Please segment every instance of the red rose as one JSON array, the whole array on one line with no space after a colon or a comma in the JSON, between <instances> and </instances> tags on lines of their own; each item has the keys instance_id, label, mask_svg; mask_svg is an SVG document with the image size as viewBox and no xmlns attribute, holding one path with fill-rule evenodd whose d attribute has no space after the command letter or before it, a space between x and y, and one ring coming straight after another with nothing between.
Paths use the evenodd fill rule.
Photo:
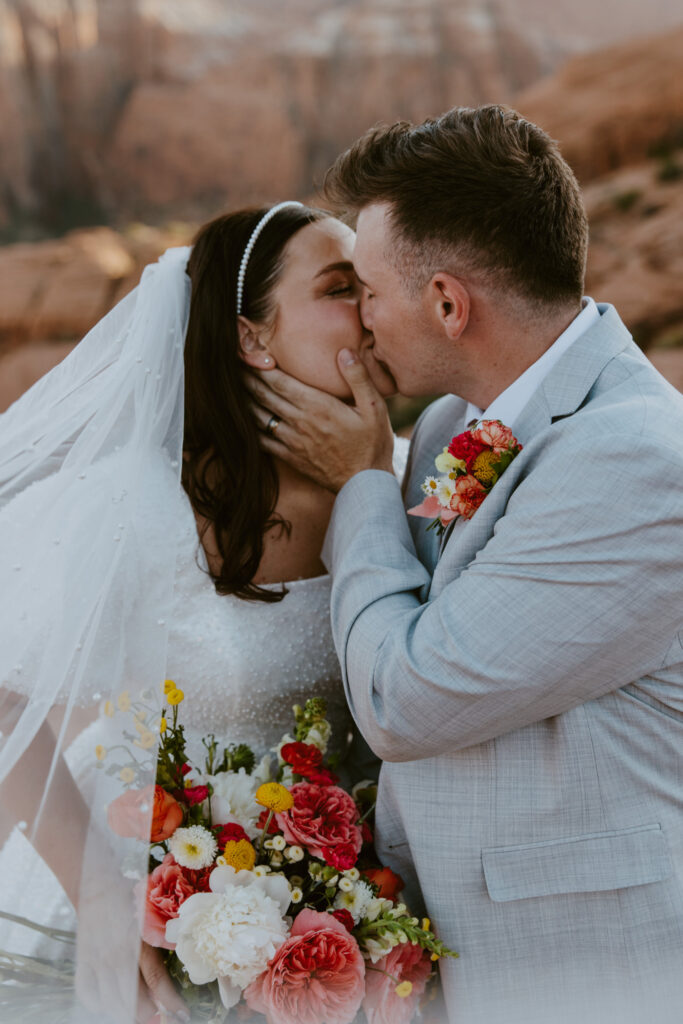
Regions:
<instances>
[{"instance_id":1,"label":"red rose","mask_svg":"<svg viewBox=\"0 0 683 1024\"><path fill-rule=\"evenodd\" d=\"M228 841L233 841L237 842L244 840L251 841L246 831L238 823L227 823L229 824L213 826L217 843L220 849L223 850Z\"/></svg>"},{"instance_id":2,"label":"red rose","mask_svg":"<svg viewBox=\"0 0 683 1024\"><path fill-rule=\"evenodd\" d=\"M276 814L277 823L288 843L302 846L314 857L326 860L326 852L341 848L355 853L354 864L362 844L361 831L357 824L358 810L352 798L341 788L334 786L319 786L304 781L291 787L290 791L294 799L294 805L289 811Z\"/></svg>"},{"instance_id":3,"label":"red rose","mask_svg":"<svg viewBox=\"0 0 683 1024\"><path fill-rule=\"evenodd\" d=\"M346 843L341 843L333 847L324 850L323 855L326 863L341 871L348 870L354 866L358 857L358 851L354 843L348 842Z\"/></svg>"},{"instance_id":4,"label":"red rose","mask_svg":"<svg viewBox=\"0 0 683 1024\"><path fill-rule=\"evenodd\" d=\"M354 924L354 918L348 910L342 908L331 911L331 916L332 916L342 923L349 933L353 932Z\"/></svg>"},{"instance_id":5,"label":"red rose","mask_svg":"<svg viewBox=\"0 0 683 1024\"><path fill-rule=\"evenodd\" d=\"M136 885L136 894L143 892L145 901L142 932L142 938L150 945L167 949L175 949L174 944L167 941L165 935L165 929L167 921L177 917L180 906L192 895L197 892L209 892L209 876L214 867L197 871L184 868L177 864L171 854L167 854L146 880Z\"/></svg>"},{"instance_id":6,"label":"red rose","mask_svg":"<svg viewBox=\"0 0 683 1024\"><path fill-rule=\"evenodd\" d=\"M404 887L404 883L402 878L388 867L379 867L377 868L364 869L363 873L368 879L379 887L378 897L395 900L400 892Z\"/></svg>"},{"instance_id":7,"label":"red rose","mask_svg":"<svg viewBox=\"0 0 683 1024\"><path fill-rule=\"evenodd\" d=\"M183 811L177 801L159 785L151 786L138 790L128 790L109 804L107 812L108 822L111 829L118 835L160 842L170 837L183 820ZM152 814L150 825L150 801Z\"/></svg>"},{"instance_id":8,"label":"red rose","mask_svg":"<svg viewBox=\"0 0 683 1024\"><path fill-rule=\"evenodd\" d=\"M330 785L334 785L339 781L339 777L329 769L322 767L317 770L309 772L306 776L307 781L314 784L323 786Z\"/></svg>"},{"instance_id":9,"label":"red rose","mask_svg":"<svg viewBox=\"0 0 683 1024\"><path fill-rule=\"evenodd\" d=\"M185 788L182 792L182 798L188 806L192 806L196 804L201 803L210 797L208 787L204 785Z\"/></svg>"},{"instance_id":10,"label":"red rose","mask_svg":"<svg viewBox=\"0 0 683 1024\"><path fill-rule=\"evenodd\" d=\"M281 755L284 761L290 765L295 774L308 777L309 772L314 771L319 768L322 762L322 752L314 745L301 742L290 742L282 746Z\"/></svg>"},{"instance_id":11,"label":"red rose","mask_svg":"<svg viewBox=\"0 0 683 1024\"><path fill-rule=\"evenodd\" d=\"M478 439L473 437L471 432L467 431L453 438L448 446L448 452L455 458L465 461L468 473L471 472L472 465L477 457L482 451L486 450L488 446Z\"/></svg>"},{"instance_id":12,"label":"red rose","mask_svg":"<svg viewBox=\"0 0 683 1024\"><path fill-rule=\"evenodd\" d=\"M481 483L472 475L460 476L455 483L455 491L450 500L450 507L452 511L466 519L471 519L488 493Z\"/></svg>"}]
</instances>

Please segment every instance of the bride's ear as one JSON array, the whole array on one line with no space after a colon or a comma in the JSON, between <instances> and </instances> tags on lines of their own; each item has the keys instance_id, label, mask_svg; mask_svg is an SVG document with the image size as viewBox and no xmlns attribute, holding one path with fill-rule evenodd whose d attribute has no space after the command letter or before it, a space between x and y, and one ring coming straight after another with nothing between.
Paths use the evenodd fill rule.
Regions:
<instances>
[{"instance_id":1,"label":"bride's ear","mask_svg":"<svg viewBox=\"0 0 683 1024\"><path fill-rule=\"evenodd\" d=\"M240 356L247 365L257 369L271 369L275 367L275 360L261 339L261 333L256 325L243 316L238 316L238 327L240 343Z\"/></svg>"}]
</instances>

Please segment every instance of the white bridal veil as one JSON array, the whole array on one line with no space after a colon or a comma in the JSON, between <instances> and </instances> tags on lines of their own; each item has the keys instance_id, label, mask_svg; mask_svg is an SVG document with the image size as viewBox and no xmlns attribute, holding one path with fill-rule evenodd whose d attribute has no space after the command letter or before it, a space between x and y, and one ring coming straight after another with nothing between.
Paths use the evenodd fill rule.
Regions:
<instances>
[{"instance_id":1,"label":"white bridal veil","mask_svg":"<svg viewBox=\"0 0 683 1024\"><path fill-rule=\"evenodd\" d=\"M0 885L0 1020L134 1022L137 985L138 933L135 923L135 884L147 874L148 841L115 837L106 824L106 806L127 787L141 791L142 835L150 833L160 691L164 679L168 620L175 573L175 541L163 518L178 496L182 450L184 389L183 352L191 285L185 271L190 249L172 249L145 270L139 286L99 322L71 354L0 417L0 784L2 837L19 855L8 861ZM38 880L49 864L77 908L77 937L50 919ZM88 785L78 791L65 767L73 739L85 736ZM27 934L52 943L49 955L18 956L15 943ZM47 928L47 934L30 928L21 918Z\"/></svg>"}]
</instances>

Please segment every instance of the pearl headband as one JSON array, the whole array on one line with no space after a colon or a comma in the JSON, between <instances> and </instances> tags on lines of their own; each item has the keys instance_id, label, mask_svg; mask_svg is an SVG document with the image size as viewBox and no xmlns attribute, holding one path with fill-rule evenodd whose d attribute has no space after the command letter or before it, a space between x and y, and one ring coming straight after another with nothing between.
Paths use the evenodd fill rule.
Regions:
<instances>
[{"instance_id":1,"label":"pearl headband","mask_svg":"<svg viewBox=\"0 0 683 1024\"><path fill-rule=\"evenodd\" d=\"M242 312L242 305L244 281L247 265L255 244L261 232L268 222L281 210L285 208L298 207L303 207L303 204L297 201L284 201L274 206L269 210L266 213L257 224L253 231L245 249L241 262L238 274L237 285L237 313L239 316Z\"/></svg>"}]
</instances>

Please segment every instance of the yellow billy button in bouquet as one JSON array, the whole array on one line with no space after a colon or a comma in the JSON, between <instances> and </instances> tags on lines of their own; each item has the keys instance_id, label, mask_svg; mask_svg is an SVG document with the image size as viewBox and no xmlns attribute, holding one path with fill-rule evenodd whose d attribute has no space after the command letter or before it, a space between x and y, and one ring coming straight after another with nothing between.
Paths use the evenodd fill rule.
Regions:
<instances>
[{"instance_id":1,"label":"yellow billy button in bouquet","mask_svg":"<svg viewBox=\"0 0 683 1024\"><path fill-rule=\"evenodd\" d=\"M248 840L242 839L238 840L229 840L226 844L222 855L218 859L217 863L226 865L232 867L235 871L246 870L250 871L254 868L256 860L256 851L254 847Z\"/></svg>"},{"instance_id":2,"label":"yellow billy button in bouquet","mask_svg":"<svg viewBox=\"0 0 683 1024\"><path fill-rule=\"evenodd\" d=\"M254 798L257 803L266 808L269 812L264 825L259 844L262 853L265 841L274 813L283 813L291 809L294 805L294 798L288 789L280 783L274 782L268 782L261 785L257 790Z\"/></svg>"}]
</instances>

